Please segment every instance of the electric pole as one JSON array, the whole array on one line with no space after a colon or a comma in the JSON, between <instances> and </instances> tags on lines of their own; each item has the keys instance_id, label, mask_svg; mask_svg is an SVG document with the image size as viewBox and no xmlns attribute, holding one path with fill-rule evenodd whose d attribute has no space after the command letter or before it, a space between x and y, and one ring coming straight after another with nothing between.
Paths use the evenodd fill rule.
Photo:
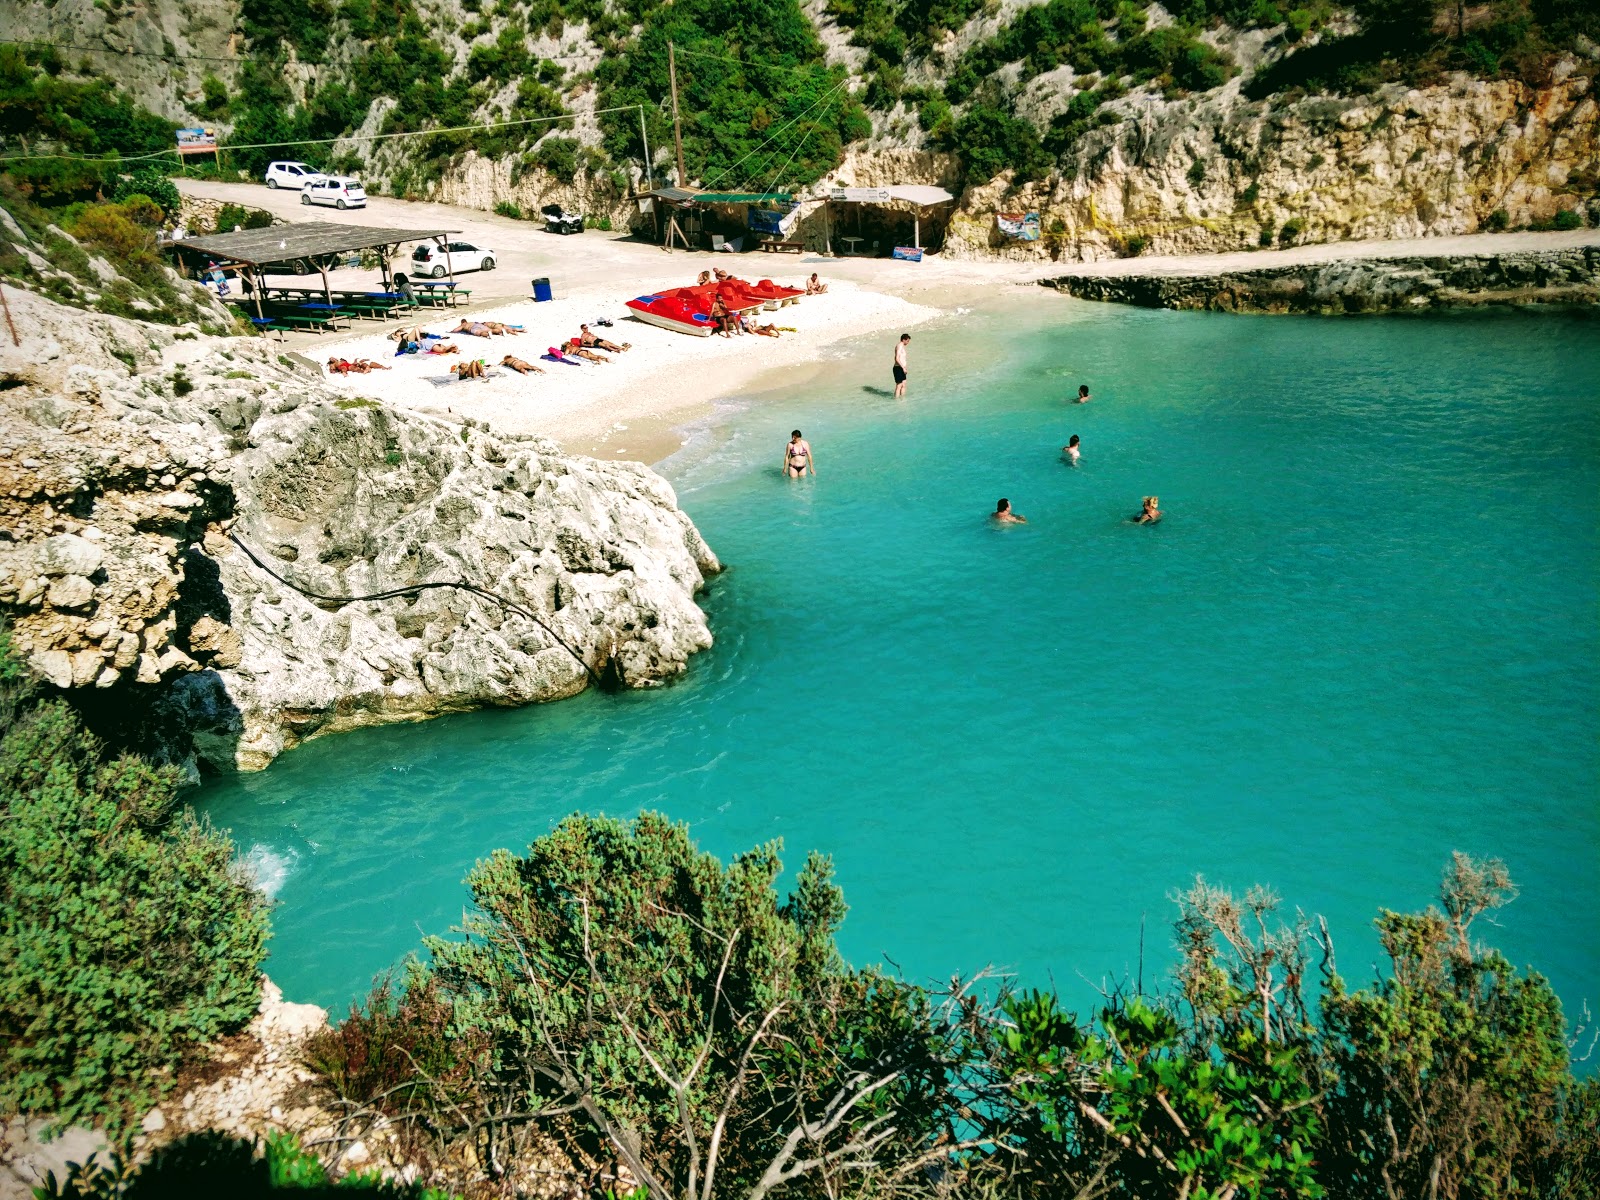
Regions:
<instances>
[{"instance_id":1,"label":"electric pole","mask_svg":"<svg viewBox=\"0 0 1600 1200\"><path fill-rule=\"evenodd\" d=\"M669 40L669 72L673 112L674 132L677 162L678 184L679 188L687 188L681 134L681 124L679 115L678 94L675 64L675 44Z\"/></svg>"}]
</instances>

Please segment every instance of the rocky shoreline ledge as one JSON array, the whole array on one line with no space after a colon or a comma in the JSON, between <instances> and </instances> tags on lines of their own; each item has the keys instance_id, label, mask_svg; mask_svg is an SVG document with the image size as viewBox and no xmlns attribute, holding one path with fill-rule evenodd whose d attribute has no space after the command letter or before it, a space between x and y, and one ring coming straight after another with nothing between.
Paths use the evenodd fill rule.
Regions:
<instances>
[{"instance_id":1,"label":"rocky shoreline ledge","mask_svg":"<svg viewBox=\"0 0 1600 1200\"><path fill-rule=\"evenodd\" d=\"M646 687L675 676L712 637L694 596L720 565L663 480L643 465L566 455L544 438L491 433L481 422L398 411L382 403L385 372L369 376L367 397L331 390L313 365L257 338L225 338L70 308L12 289L9 302L22 344L0 339L0 603L17 648L40 675L66 692L101 735L159 758L218 770L261 769L287 748L319 734L485 706L517 705L571 696L598 681ZM320 602L305 592L331 597L392 596L358 603Z\"/></svg>"},{"instance_id":2,"label":"rocky shoreline ledge","mask_svg":"<svg viewBox=\"0 0 1600 1200\"><path fill-rule=\"evenodd\" d=\"M1239 312L1341 314L1448 307L1548 304L1589 305L1600 303L1600 246L1462 256L1423 256L1355 259L1285 266L1252 271L1107 275L1071 272L1041 280L1041 284L1077 298L1159 308Z\"/></svg>"}]
</instances>

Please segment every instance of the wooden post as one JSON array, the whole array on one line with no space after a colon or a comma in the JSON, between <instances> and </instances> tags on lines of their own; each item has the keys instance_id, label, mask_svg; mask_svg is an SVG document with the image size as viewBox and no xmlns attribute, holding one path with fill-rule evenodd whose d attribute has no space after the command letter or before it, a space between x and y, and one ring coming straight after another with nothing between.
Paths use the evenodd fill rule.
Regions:
<instances>
[{"instance_id":1,"label":"wooden post","mask_svg":"<svg viewBox=\"0 0 1600 1200\"><path fill-rule=\"evenodd\" d=\"M319 256L318 267L324 285L325 301L331 308L331 291L325 264Z\"/></svg>"},{"instance_id":2,"label":"wooden post","mask_svg":"<svg viewBox=\"0 0 1600 1200\"><path fill-rule=\"evenodd\" d=\"M687 187L681 136L681 126L675 65L675 44L669 40L669 71L671 94L673 109L674 133L676 150L678 185L681 189Z\"/></svg>"},{"instance_id":3,"label":"wooden post","mask_svg":"<svg viewBox=\"0 0 1600 1200\"><path fill-rule=\"evenodd\" d=\"M644 107L642 104L638 106L644 157L645 191L653 190L653 184L651 174L651 164Z\"/></svg>"},{"instance_id":4,"label":"wooden post","mask_svg":"<svg viewBox=\"0 0 1600 1200\"><path fill-rule=\"evenodd\" d=\"M251 275L255 302L258 318L264 319L264 314L262 306L262 290L263 286L259 270L256 264L247 263L246 266Z\"/></svg>"}]
</instances>

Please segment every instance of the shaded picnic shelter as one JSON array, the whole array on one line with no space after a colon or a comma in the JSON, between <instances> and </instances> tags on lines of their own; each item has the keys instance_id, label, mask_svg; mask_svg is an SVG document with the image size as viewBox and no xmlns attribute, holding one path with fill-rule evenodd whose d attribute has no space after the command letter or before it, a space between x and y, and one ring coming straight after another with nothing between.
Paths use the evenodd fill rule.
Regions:
<instances>
[{"instance_id":1,"label":"shaded picnic shelter","mask_svg":"<svg viewBox=\"0 0 1600 1200\"><path fill-rule=\"evenodd\" d=\"M329 256L367 249L376 249L386 291L392 286L388 262L404 244L433 239L443 249L446 238L461 231L445 229L411 229L354 225L330 222L307 222L185 238L168 243L169 247L190 250L209 259L220 267L233 267L242 271L251 282L257 316L262 319L262 268L304 260L316 266L321 276L326 302L332 308L332 291L327 274L326 260ZM449 265L449 255L443 255L453 284L453 269Z\"/></svg>"}]
</instances>

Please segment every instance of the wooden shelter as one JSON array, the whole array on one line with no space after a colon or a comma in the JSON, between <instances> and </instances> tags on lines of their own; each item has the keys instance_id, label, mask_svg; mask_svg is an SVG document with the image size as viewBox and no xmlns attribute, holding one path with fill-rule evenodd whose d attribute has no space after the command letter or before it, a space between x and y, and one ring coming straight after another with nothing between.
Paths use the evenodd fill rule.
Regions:
<instances>
[{"instance_id":1,"label":"wooden shelter","mask_svg":"<svg viewBox=\"0 0 1600 1200\"><path fill-rule=\"evenodd\" d=\"M389 263L402 245L431 239L443 247L446 239L460 230L373 227L330 222L306 222L186 238L167 243L169 248L191 250L222 266L238 266L252 282L258 318L261 314L262 283L260 278L263 267L306 260L318 268L328 304L333 302L325 263L329 256L363 249L377 250L385 288L391 287Z\"/></svg>"}]
</instances>

